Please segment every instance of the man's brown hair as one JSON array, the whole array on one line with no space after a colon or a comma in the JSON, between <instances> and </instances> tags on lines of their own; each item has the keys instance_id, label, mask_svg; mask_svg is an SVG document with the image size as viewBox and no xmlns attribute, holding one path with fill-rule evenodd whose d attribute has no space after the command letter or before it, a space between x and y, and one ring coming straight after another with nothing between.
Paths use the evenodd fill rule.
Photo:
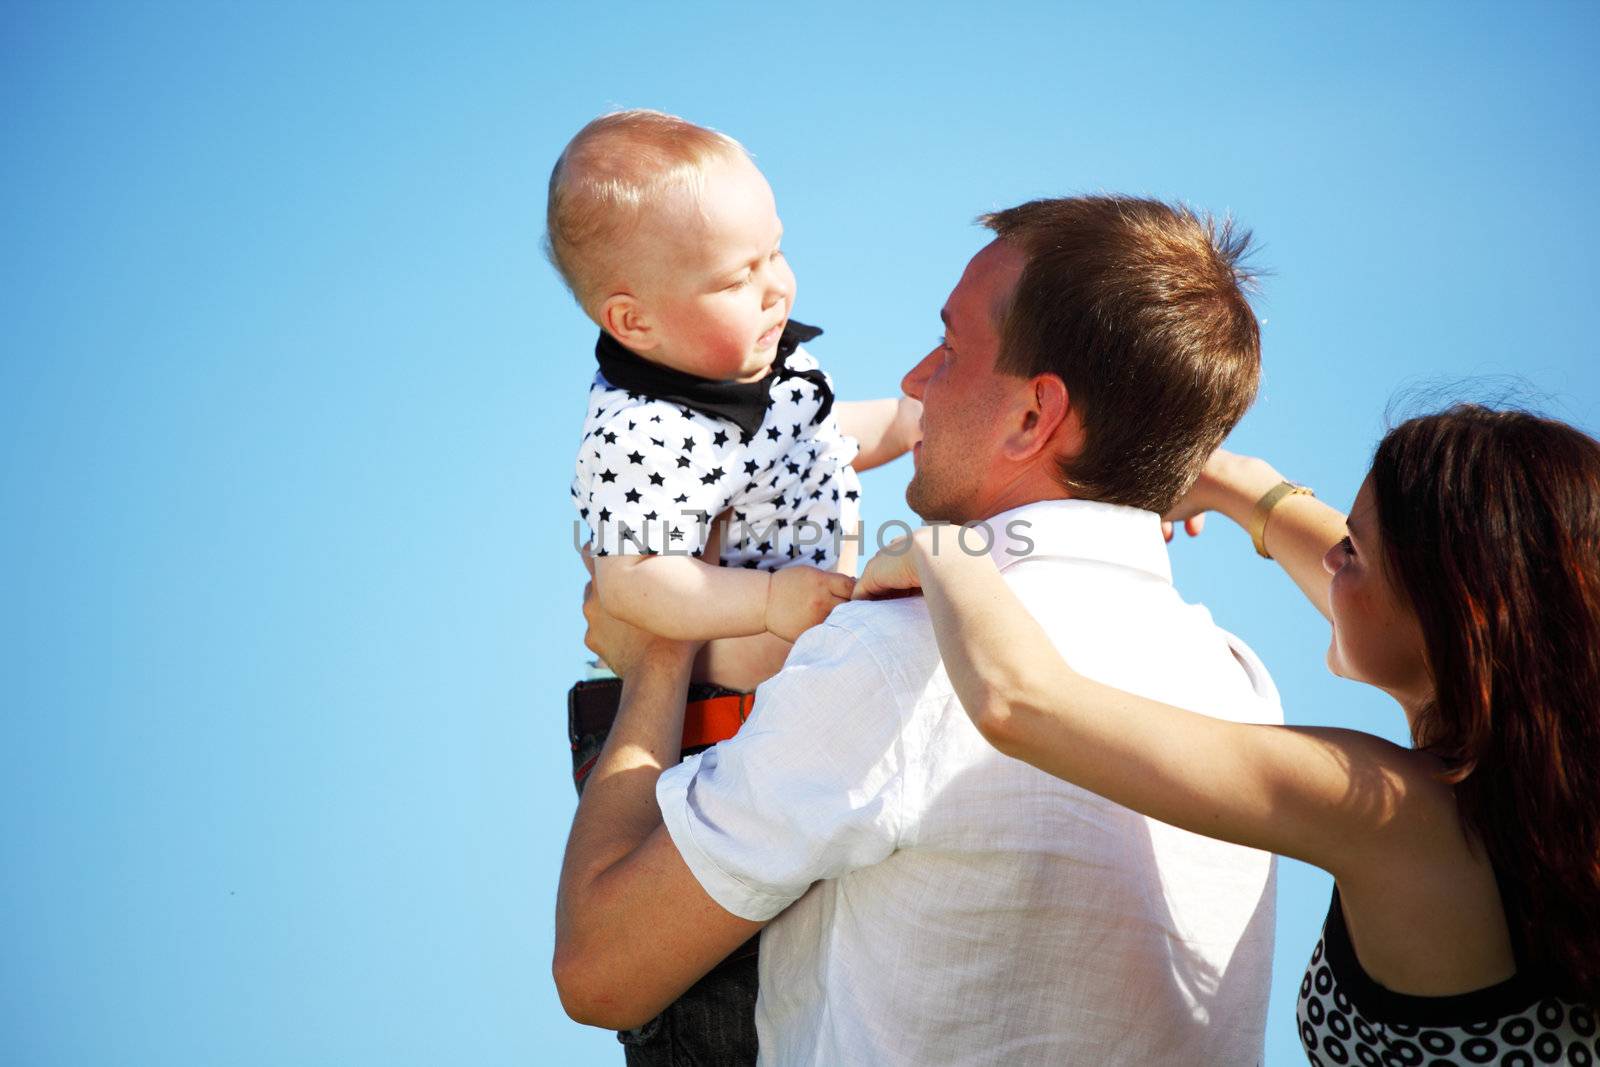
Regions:
<instances>
[{"instance_id":1,"label":"man's brown hair","mask_svg":"<svg viewBox=\"0 0 1600 1067\"><path fill-rule=\"evenodd\" d=\"M1034 201L983 216L979 221L1025 254L1027 263L1003 313L997 370L1027 378L1046 373L1060 376L1083 426L1085 441L1081 454L1061 460L1060 479L1073 496L1163 512L1189 489L1205 461L1253 402L1259 378L1259 327L1243 291L1252 280L1242 264L1249 250L1250 233L1156 200L1123 196L1086 196Z\"/></svg>"}]
</instances>

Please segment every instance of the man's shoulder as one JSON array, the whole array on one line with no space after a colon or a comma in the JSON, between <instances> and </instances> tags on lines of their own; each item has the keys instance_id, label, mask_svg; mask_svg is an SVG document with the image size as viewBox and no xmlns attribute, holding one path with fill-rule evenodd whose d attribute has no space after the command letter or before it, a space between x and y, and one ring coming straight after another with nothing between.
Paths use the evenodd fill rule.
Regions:
<instances>
[{"instance_id":1,"label":"man's shoulder","mask_svg":"<svg viewBox=\"0 0 1600 1067\"><path fill-rule=\"evenodd\" d=\"M859 676L875 676L901 691L915 691L939 667L940 659L925 601L919 596L877 601L850 601L834 609L825 622L801 635L785 664L785 669L835 670Z\"/></svg>"},{"instance_id":2,"label":"man's shoulder","mask_svg":"<svg viewBox=\"0 0 1600 1067\"><path fill-rule=\"evenodd\" d=\"M868 645L907 641L924 642L936 649L929 613L924 599L919 595L880 600L857 600L844 603L829 614L824 625L841 629Z\"/></svg>"}]
</instances>

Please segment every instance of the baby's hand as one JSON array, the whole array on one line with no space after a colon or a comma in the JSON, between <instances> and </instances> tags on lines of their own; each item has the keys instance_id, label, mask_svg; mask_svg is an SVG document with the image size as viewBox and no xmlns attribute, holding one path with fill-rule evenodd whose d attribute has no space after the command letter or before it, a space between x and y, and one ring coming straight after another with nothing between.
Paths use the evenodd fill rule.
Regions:
<instances>
[{"instance_id":1,"label":"baby's hand","mask_svg":"<svg viewBox=\"0 0 1600 1067\"><path fill-rule=\"evenodd\" d=\"M774 572L769 583L765 615L766 629L772 633L792 643L804 631L824 620L834 607L850 599L855 579L849 576L804 565L795 565Z\"/></svg>"}]
</instances>

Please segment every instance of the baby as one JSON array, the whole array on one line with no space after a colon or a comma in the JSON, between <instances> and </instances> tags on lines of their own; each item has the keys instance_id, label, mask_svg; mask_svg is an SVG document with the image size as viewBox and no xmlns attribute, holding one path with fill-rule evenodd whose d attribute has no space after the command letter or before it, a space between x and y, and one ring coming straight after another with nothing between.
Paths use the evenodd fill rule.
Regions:
<instances>
[{"instance_id":1,"label":"baby","mask_svg":"<svg viewBox=\"0 0 1600 1067\"><path fill-rule=\"evenodd\" d=\"M632 109L589 122L568 144L551 175L547 214L550 257L583 309L600 328L597 362L571 495L589 531L597 597L608 613L651 632L678 639L712 641L697 670L697 679L746 690L780 668L791 641L851 595L858 532L859 471L893 459L914 444L921 407L908 398L835 404L829 377L801 346L822 332L790 319L796 280L780 249L782 227L769 186L742 146L727 136L659 112Z\"/></svg>"}]
</instances>

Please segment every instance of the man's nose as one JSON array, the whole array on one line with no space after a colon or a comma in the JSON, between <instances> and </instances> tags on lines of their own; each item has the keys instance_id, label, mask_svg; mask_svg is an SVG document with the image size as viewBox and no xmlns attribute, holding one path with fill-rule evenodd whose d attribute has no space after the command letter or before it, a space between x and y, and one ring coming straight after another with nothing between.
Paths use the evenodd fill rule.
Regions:
<instances>
[{"instance_id":1,"label":"man's nose","mask_svg":"<svg viewBox=\"0 0 1600 1067\"><path fill-rule=\"evenodd\" d=\"M907 395L915 399L921 400L923 388L931 373L932 361L938 353L936 348L916 364L903 378L901 384L902 391Z\"/></svg>"}]
</instances>

